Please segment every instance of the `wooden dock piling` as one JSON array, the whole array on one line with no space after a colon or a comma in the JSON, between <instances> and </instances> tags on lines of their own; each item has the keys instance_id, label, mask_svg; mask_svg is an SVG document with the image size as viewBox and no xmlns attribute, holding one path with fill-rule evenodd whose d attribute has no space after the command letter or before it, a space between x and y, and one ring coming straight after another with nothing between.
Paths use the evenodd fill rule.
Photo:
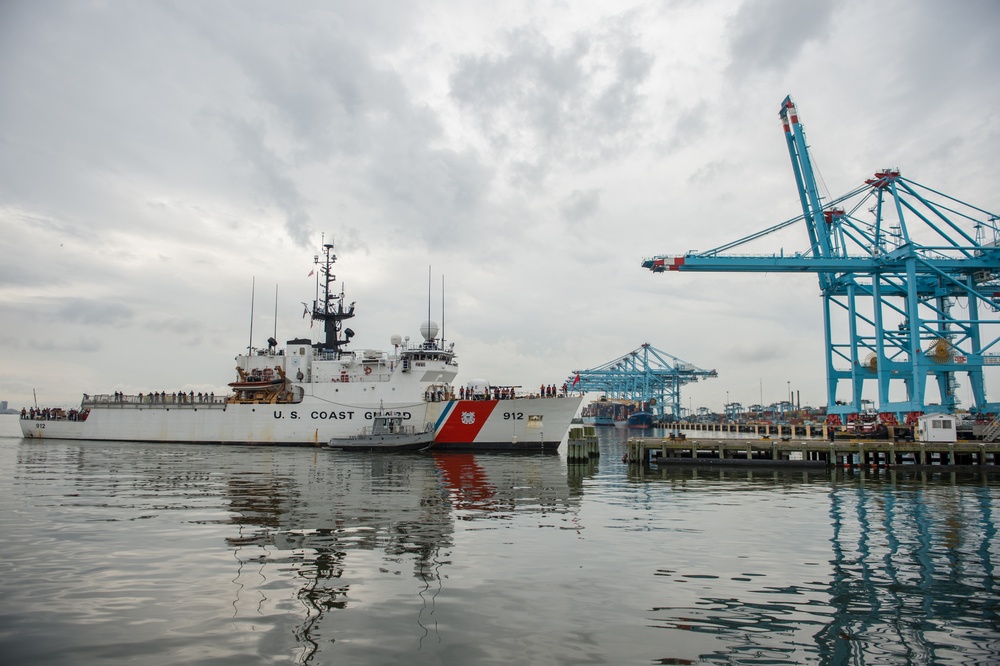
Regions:
<instances>
[{"instance_id":1,"label":"wooden dock piling","mask_svg":"<svg viewBox=\"0 0 1000 666\"><path fill-rule=\"evenodd\" d=\"M600 456L599 444L595 426L584 426L572 427L569 433L567 443L567 461L571 463L579 463L586 462Z\"/></svg>"}]
</instances>

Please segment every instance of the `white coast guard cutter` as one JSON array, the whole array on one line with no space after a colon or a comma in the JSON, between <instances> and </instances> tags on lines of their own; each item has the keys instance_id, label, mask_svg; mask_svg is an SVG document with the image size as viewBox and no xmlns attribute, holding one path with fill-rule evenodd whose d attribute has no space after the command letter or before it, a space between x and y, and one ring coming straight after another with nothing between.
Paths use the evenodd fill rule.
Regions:
<instances>
[{"instance_id":1,"label":"white coast guard cutter","mask_svg":"<svg viewBox=\"0 0 1000 666\"><path fill-rule=\"evenodd\" d=\"M301 445L324 445L332 439L359 435L378 415L399 415L404 424L420 431L433 428L435 449L507 449L552 450L558 447L580 405L582 397L563 394L551 397L529 396L505 392L506 399L497 399L494 393L476 394L477 399L458 399L453 382L459 371L453 343L446 345L436 323L428 321L421 326L422 342L413 344L397 335L391 336L392 351L346 350L354 333L342 323L354 316L354 304L345 307L344 292L333 291L333 244L325 244L323 255L316 257L322 288L310 311L313 320L324 322L324 340L291 339L280 350L272 338L268 348L237 356L237 379L229 384L233 392L225 396L154 392L137 395L109 394L85 395L78 409L31 410L20 421L23 437L107 441Z\"/></svg>"}]
</instances>

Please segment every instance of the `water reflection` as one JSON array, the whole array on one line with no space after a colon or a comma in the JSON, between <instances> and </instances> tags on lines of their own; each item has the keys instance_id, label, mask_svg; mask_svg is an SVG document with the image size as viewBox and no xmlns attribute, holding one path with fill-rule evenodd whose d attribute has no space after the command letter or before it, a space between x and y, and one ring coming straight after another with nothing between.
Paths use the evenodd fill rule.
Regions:
<instances>
[{"instance_id":1,"label":"water reflection","mask_svg":"<svg viewBox=\"0 0 1000 666\"><path fill-rule=\"evenodd\" d=\"M1000 606L995 590L994 556L996 528L987 487L975 485L926 486L918 475L882 483L839 483L830 491L830 510L833 577L829 586L833 618L815 638L822 658L840 663L873 663L891 661L942 663L998 654L997 615ZM942 642L939 634L958 624L962 625L961 647Z\"/></svg>"},{"instance_id":2,"label":"water reflection","mask_svg":"<svg viewBox=\"0 0 1000 666\"><path fill-rule=\"evenodd\" d=\"M584 491L585 487L588 482L594 482L597 478L600 471L600 458L590 458L584 461L578 461L568 462L566 473L568 485L571 493L575 495L581 495Z\"/></svg>"},{"instance_id":3,"label":"water reflection","mask_svg":"<svg viewBox=\"0 0 1000 666\"><path fill-rule=\"evenodd\" d=\"M688 607L653 607L654 617L660 628L711 634L724 641L728 646L699 656L708 663L729 663L751 659L759 662L792 664L818 660L830 664L939 663L989 663L999 655L997 581L994 563L998 546L990 488L974 485L925 487L919 479L858 483L856 479L837 479L828 492L829 511L830 579L795 579L792 565L787 583L767 586L760 583L774 575L747 573L707 587L712 590L741 582L740 591L732 596L703 595ZM696 480L735 483L738 475L681 471L665 475L660 480L682 487ZM767 484L776 491L799 479L802 474L762 476L748 472L741 480L747 484ZM658 570L657 576L691 580L721 578L715 575L689 575L673 570ZM776 545L775 557L789 557L794 566L795 555Z\"/></svg>"},{"instance_id":4,"label":"water reflection","mask_svg":"<svg viewBox=\"0 0 1000 666\"><path fill-rule=\"evenodd\" d=\"M809 661L832 664L937 663L990 663L1000 657L1000 600L995 563L999 546L994 509L997 502L997 478L979 473L879 471L752 470L656 466L625 471L628 482L672 493L697 493L701 499L752 495L748 505L764 492L773 496L768 503L774 522L811 512L806 506L817 501L810 491L823 491L827 518L823 523L803 526L791 521L785 533L766 521L749 520L742 528L773 530L773 568L760 564L743 571L727 570L723 558L714 557L712 574L668 568L658 569L654 576L673 582L698 583L705 592L679 604L675 596L668 605L651 607L651 620L662 630L712 635L726 645L698 655L706 663L801 663ZM824 538L829 546L825 559L802 558L806 544ZM777 496L801 503L796 513L775 511ZM736 536L735 544L745 544L745 537ZM779 584L764 584L779 577Z\"/></svg>"},{"instance_id":5,"label":"water reflection","mask_svg":"<svg viewBox=\"0 0 1000 666\"><path fill-rule=\"evenodd\" d=\"M1000 504L1000 479L950 472L799 470L628 467L619 460L625 432L603 433L601 458L574 465L554 455L485 455L393 456L259 448L36 442L0 447L0 597L0 650L11 663L112 663L117 659L149 664L286 662L315 663L662 663L996 663L1000 650L995 511Z\"/></svg>"},{"instance_id":6,"label":"water reflection","mask_svg":"<svg viewBox=\"0 0 1000 666\"><path fill-rule=\"evenodd\" d=\"M337 634L333 613L363 601L363 588L372 582L352 569L351 551L381 551L380 575L408 574L421 583L413 592L420 600L415 621L423 630L422 640L437 630L429 619L445 582L456 520L502 519L518 512L566 512L573 508L564 470L557 456L478 455L463 453L424 455L379 455L336 452L319 466L307 483L302 485L302 475L286 476L247 471L229 475L227 485L231 522L239 526L239 534L226 540L240 562L234 584L239 588L233 605L236 616L259 614L270 576L296 576L300 581L297 595L305 616L293 631L302 648L297 660L307 664L319 651L324 640L333 642ZM259 597L246 595L251 588ZM368 560L357 566L370 567Z\"/></svg>"}]
</instances>

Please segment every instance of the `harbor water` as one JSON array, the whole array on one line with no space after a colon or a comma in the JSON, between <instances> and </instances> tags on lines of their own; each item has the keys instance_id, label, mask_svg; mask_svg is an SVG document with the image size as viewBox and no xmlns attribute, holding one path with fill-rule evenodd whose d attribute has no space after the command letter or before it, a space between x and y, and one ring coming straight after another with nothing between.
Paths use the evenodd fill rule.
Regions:
<instances>
[{"instance_id":1,"label":"harbor water","mask_svg":"<svg viewBox=\"0 0 1000 666\"><path fill-rule=\"evenodd\" d=\"M775 664L1000 663L1000 477L947 470L794 470L636 467L621 462L627 430L600 427L600 458L569 464L564 443L558 454L374 454L291 448L21 440L16 416L1 416L0 435L0 654L8 664Z\"/></svg>"}]
</instances>

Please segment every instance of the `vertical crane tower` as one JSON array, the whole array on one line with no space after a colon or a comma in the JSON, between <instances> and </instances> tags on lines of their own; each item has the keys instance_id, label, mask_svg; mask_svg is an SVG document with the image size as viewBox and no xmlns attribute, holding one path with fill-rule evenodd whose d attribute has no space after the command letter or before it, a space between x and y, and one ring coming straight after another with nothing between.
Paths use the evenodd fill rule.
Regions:
<instances>
[{"instance_id":1,"label":"vertical crane tower","mask_svg":"<svg viewBox=\"0 0 1000 666\"><path fill-rule=\"evenodd\" d=\"M803 214L715 249L678 256L658 255L644 260L642 266L654 272L811 272L818 276L823 305L828 416L860 413L866 383L875 383L878 411L903 419L927 411L954 411L960 404L957 394L958 376L965 375L971 390L973 412L997 412L1000 404L987 400L984 371L1000 368L1000 233L997 215L907 179L896 169L882 169L851 192L824 203L819 191L802 124L790 96L784 99L779 112ZM798 223L805 223L809 246L806 252L734 256L726 253Z\"/></svg>"}]
</instances>

